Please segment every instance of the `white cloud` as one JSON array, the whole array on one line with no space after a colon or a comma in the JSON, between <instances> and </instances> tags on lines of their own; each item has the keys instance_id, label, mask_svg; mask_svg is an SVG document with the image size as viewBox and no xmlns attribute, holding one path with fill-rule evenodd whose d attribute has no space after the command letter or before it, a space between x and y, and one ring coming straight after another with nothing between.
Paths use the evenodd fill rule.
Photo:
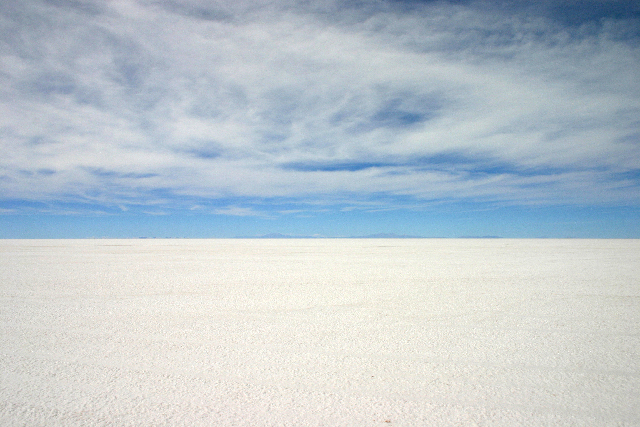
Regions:
<instances>
[{"instance_id":1,"label":"white cloud","mask_svg":"<svg viewBox=\"0 0 640 427\"><path fill-rule=\"evenodd\" d=\"M268 216L263 213L255 211L254 209L248 207L234 206L229 206L222 208L213 210L216 215L242 216L240 217L249 216L261 216L265 217Z\"/></svg>"},{"instance_id":2,"label":"white cloud","mask_svg":"<svg viewBox=\"0 0 640 427\"><path fill-rule=\"evenodd\" d=\"M2 8L4 50L0 70L7 82L0 90L0 131L4 154L0 162L0 192L8 199L82 200L115 205L140 204L182 205L181 198L285 197L315 200L346 196L367 200L375 194L411 196L424 201L446 198L515 203L639 203L639 181L628 178L640 169L640 86L637 80L640 58L637 40L622 37L634 21L609 21L597 28L565 27L546 18L518 12L436 3L405 12L384 2L361 9L340 7L336 3L290 4L226 3L124 0L67 8L33 0ZM253 212L236 207L225 210L232 215Z\"/></svg>"}]
</instances>

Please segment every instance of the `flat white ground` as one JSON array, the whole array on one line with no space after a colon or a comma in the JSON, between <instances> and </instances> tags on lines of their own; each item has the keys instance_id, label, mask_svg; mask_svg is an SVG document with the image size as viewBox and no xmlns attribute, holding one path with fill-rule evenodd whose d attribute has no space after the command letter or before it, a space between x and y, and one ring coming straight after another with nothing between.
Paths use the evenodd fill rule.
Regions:
<instances>
[{"instance_id":1,"label":"flat white ground","mask_svg":"<svg viewBox=\"0 0 640 427\"><path fill-rule=\"evenodd\" d=\"M640 240L370 240L0 240L0 426L430 426L640 426Z\"/></svg>"}]
</instances>

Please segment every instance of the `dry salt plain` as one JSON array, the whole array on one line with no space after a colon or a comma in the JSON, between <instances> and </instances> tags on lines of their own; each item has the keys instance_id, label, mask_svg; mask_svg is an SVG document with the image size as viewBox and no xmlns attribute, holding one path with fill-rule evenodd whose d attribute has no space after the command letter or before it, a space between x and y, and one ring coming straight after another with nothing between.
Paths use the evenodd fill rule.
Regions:
<instances>
[{"instance_id":1,"label":"dry salt plain","mask_svg":"<svg viewBox=\"0 0 640 427\"><path fill-rule=\"evenodd\" d=\"M640 426L640 240L524 240L402 239L210 240L0 240L0 426Z\"/></svg>"}]
</instances>

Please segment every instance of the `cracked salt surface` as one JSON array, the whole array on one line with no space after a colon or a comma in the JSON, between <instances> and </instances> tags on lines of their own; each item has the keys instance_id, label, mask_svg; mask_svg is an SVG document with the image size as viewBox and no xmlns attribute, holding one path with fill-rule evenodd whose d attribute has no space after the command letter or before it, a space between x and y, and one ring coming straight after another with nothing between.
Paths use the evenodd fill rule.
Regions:
<instances>
[{"instance_id":1,"label":"cracked salt surface","mask_svg":"<svg viewBox=\"0 0 640 427\"><path fill-rule=\"evenodd\" d=\"M0 425L7 426L373 426L377 425L586 426L639 426L640 414L640 240L479 240L399 239L219 240L204 240L1 240L0 248Z\"/></svg>"}]
</instances>

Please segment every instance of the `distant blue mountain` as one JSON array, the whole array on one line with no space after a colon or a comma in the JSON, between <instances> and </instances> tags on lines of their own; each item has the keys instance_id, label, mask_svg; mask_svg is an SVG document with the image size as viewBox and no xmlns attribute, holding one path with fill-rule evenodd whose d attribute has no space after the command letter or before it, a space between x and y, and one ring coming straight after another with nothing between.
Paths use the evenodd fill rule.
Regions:
<instances>
[{"instance_id":1,"label":"distant blue mountain","mask_svg":"<svg viewBox=\"0 0 640 427\"><path fill-rule=\"evenodd\" d=\"M270 234L261 235L256 238L275 239L298 238L312 238L312 236L304 236L292 235L277 233L268 233Z\"/></svg>"},{"instance_id":2,"label":"distant blue mountain","mask_svg":"<svg viewBox=\"0 0 640 427\"><path fill-rule=\"evenodd\" d=\"M236 236L236 238L270 239L305 239L328 238L337 238L335 237L331 237L315 235L314 236L308 235L294 235L278 233L270 233L258 236ZM425 238L424 236L389 233L375 233L375 234L356 236L349 236L345 238L360 239L410 239ZM457 237L463 239L497 239L502 237L500 236L489 235L479 236L468 235Z\"/></svg>"},{"instance_id":3,"label":"distant blue mountain","mask_svg":"<svg viewBox=\"0 0 640 427\"><path fill-rule=\"evenodd\" d=\"M394 233L376 233L378 234L374 234L363 236L355 236L351 238L372 238L383 239L388 238L392 239L407 238L422 238L422 236L408 235L402 235Z\"/></svg>"}]
</instances>

